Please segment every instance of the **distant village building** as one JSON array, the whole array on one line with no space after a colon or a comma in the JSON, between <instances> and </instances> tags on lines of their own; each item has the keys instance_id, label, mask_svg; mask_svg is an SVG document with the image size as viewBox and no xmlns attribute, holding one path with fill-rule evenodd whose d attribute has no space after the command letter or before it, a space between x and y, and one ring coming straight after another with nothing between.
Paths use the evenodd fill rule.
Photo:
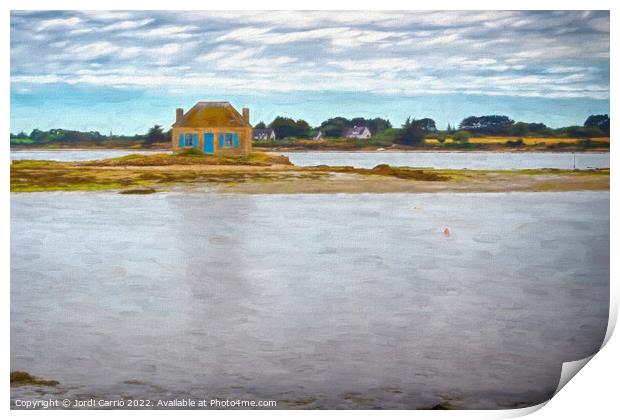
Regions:
<instances>
[{"instance_id":1,"label":"distant village building","mask_svg":"<svg viewBox=\"0 0 620 420\"><path fill-rule=\"evenodd\" d=\"M247 155L251 152L252 142L252 128L250 121L248 108L242 108L243 116L228 102L197 102L186 114L181 107L176 109L176 120L172 127L172 146L174 151L181 151L187 149L193 149L198 150L205 154L228 155Z\"/></svg>"},{"instance_id":2,"label":"distant village building","mask_svg":"<svg viewBox=\"0 0 620 420\"><path fill-rule=\"evenodd\" d=\"M255 129L257 128L253 129L253 139L258 141L265 140L274 140L276 139L276 135L274 129L270 128L260 129Z\"/></svg>"},{"instance_id":3,"label":"distant village building","mask_svg":"<svg viewBox=\"0 0 620 420\"><path fill-rule=\"evenodd\" d=\"M345 133L345 137L348 138L367 139L371 137L372 135L368 127L364 126L355 126L352 128L348 129Z\"/></svg>"}]
</instances>

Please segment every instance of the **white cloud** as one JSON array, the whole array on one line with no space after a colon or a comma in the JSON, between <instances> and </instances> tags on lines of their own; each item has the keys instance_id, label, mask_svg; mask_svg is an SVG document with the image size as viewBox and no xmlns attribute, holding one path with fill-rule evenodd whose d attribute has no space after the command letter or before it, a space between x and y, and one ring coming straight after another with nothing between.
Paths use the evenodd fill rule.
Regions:
<instances>
[{"instance_id":1,"label":"white cloud","mask_svg":"<svg viewBox=\"0 0 620 420\"><path fill-rule=\"evenodd\" d=\"M45 20L38 23L36 27L36 31L41 31L46 30L52 28L71 28L80 25L82 22L82 20L76 17L69 18L61 18Z\"/></svg>"},{"instance_id":2,"label":"white cloud","mask_svg":"<svg viewBox=\"0 0 620 420\"><path fill-rule=\"evenodd\" d=\"M490 12L486 11L396 12L194 12L137 12L65 12L47 13L44 18L34 14L17 14L11 23L12 88L27 89L36 84L60 83L158 90L163 89L191 92L196 86L202 89L225 89L231 93L250 90L275 92L304 91L355 91L402 94L465 92L492 95L559 97L609 97L608 62L609 53L608 16L599 11L586 16L579 12Z\"/></svg>"},{"instance_id":3,"label":"white cloud","mask_svg":"<svg viewBox=\"0 0 620 420\"><path fill-rule=\"evenodd\" d=\"M544 73L556 74L569 73L573 73L588 70L587 68L574 66L553 66L544 70Z\"/></svg>"},{"instance_id":4,"label":"white cloud","mask_svg":"<svg viewBox=\"0 0 620 420\"><path fill-rule=\"evenodd\" d=\"M105 56L116 53L122 50L120 47L106 41L100 41L87 44L69 47L66 51L70 54L78 56L77 58L87 60L100 57Z\"/></svg>"},{"instance_id":5,"label":"white cloud","mask_svg":"<svg viewBox=\"0 0 620 420\"><path fill-rule=\"evenodd\" d=\"M496 64L498 60L491 58L471 58L458 56L456 57L450 57L445 61L449 64L452 64L462 66L487 66Z\"/></svg>"},{"instance_id":6,"label":"white cloud","mask_svg":"<svg viewBox=\"0 0 620 420\"><path fill-rule=\"evenodd\" d=\"M154 21L151 19L144 19L142 20L127 20L114 23L102 28L102 31L108 31L125 30L138 28L146 25Z\"/></svg>"},{"instance_id":7,"label":"white cloud","mask_svg":"<svg viewBox=\"0 0 620 420\"><path fill-rule=\"evenodd\" d=\"M330 61L329 64L347 70L354 70L361 71L359 70L382 71L391 71L414 70L419 68L420 64L414 59L402 58L390 58L392 59L354 60L349 59L345 60Z\"/></svg>"},{"instance_id":8,"label":"white cloud","mask_svg":"<svg viewBox=\"0 0 620 420\"><path fill-rule=\"evenodd\" d=\"M187 32L198 29L198 28L191 26L163 26L158 28L125 32L120 33L120 35L137 38L173 38L182 39L193 38L193 34Z\"/></svg>"},{"instance_id":9,"label":"white cloud","mask_svg":"<svg viewBox=\"0 0 620 420\"><path fill-rule=\"evenodd\" d=\"M448 44L452 43L456 41L460 38L459 34L455 33L449 34L436 36L431 38L416 42L417 46L432 46L442 44Z\"/></svg>"},{"instance_id":10,"label":"white cloud","mask_svg":"<svg viewBox=\"0 0 620 420\"><path fill-rule=\"evenodd\" d=\"M224 35L219 36L216 40L218 42L236 40L242 41L249 40L251 41L254 37L262 35L270 32L273 28L246 27L245 27L244 28L236 29L231 31Z\"/></svg>"},{"instance_id":11,"label":"white cloud","mask_svg":"<svg viewBox=\"0 0 620 420\"><path fill-rule=\"evenodd\" d=\"M117 20L130 19L133 15L129 12L119 11L107 11L91 10L89 11L82 11L81 14L94 19L103 20Z\"/></svg>"}]
</instances>

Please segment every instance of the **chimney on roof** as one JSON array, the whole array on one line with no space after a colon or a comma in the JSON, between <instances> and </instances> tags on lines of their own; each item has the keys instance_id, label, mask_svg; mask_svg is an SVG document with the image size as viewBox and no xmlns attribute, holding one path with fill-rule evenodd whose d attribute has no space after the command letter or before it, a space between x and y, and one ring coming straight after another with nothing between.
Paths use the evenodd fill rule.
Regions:
<instances>
[{"instance_id":1,"label":"chimney on roof","mask_svg":"<svg viewBox=\"0 0 620 420\"><path fill-rule=\"evenodd\" d=\"M250 124L250 121L249 108L243 108L242 110L243 120L248 124Z\"/></svg>"},{"instance_id":2,"label":"chimney on roof","mask_svg":"<svg viewBox=\"0 0 620 420\"><path fill-rule=\"evenodd\" d=\"M179 123L183 117L184 113L183 108L177 108L176 111L176 123Z\"/></svg>"}]
</instances>

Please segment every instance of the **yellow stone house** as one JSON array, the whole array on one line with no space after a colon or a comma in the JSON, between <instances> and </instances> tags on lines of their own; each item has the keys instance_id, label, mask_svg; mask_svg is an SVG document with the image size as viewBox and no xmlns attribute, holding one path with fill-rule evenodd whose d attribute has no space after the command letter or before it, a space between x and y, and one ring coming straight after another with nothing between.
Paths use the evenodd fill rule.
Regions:
<instances>
[{"instance_id":1,"label":"yellow stone house","mask_svg":"<svg viewBox=\"0 0 620 420\"><path fill-rule=\"evenodd\" d=\"M252 128L249 118L249 109L244 107L241 114L228 102L198 102L188 111L184 113L182 108L176 108L176 120L172 127L172 149L177 152L189 149L198 150L205 154L209 154L233 156L245 156L251 152L252 142Z\"/></svg>"}]
</instances>

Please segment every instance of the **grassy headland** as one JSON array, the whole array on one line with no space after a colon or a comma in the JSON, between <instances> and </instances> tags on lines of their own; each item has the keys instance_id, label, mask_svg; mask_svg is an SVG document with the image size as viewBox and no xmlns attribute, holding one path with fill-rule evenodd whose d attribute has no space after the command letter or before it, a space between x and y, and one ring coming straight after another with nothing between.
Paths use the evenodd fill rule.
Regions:
<instances>
[{"instance_id":1,"label":"grassy headland","mask_svg":"<svg viewBox=\"0 0 620 420\"><path fill-rule=\"evenodd\" d=\"M372 169L355 168L348 166L329 166L297 167L291 164L286 157L254 152L246 158L196 155L190 153L177 155L131 155L118 158L81 162L32 161L14 161L11 166L11 192L114 190L127 194L143 194L179 188L198 188L216 191L244 193L357 193L461 191L466 192L609 190L609 170L555 170L551 169L531 170L443 170L395 167L380 165Z\"/></svg>"}]
</instances>

